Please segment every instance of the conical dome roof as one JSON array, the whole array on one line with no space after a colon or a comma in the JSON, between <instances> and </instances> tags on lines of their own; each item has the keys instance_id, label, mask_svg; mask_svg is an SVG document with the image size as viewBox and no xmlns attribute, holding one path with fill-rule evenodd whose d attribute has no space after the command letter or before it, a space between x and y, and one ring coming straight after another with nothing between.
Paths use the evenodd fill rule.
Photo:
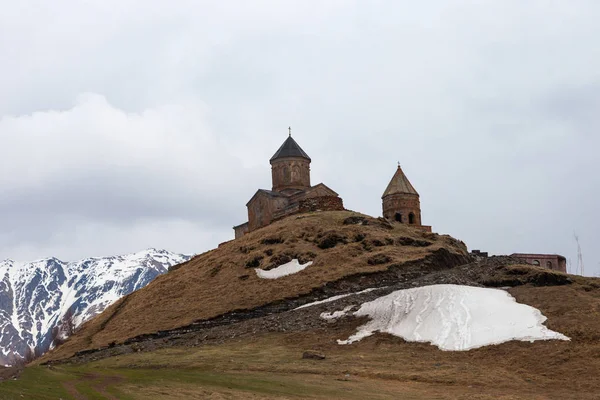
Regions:
<instances>
[{"instance_id":1,"label":"conical dome roof","mask_svg":"<svg viewBox=\"0 0 600 400\"><path fill-rule=\"evenodd\" d=\"M270 160L271 162L275 160L280 158L293 157L301 157L307 159L311 161L310 157L306 154L293 138L292 139L291 134L284 142Z\"/></svg>"},{"instance_id":2,"label":"conical dome roof","mask_svg":"<svg viewBox=\"0 0 600 400\"><path fill-rule=\"evenodd\" d=\"M410 182L402 170L399 165L396 172L387 187L382 197L394 194L408 194L419 195L415 189Z\"/></svg>"}]
</instances>

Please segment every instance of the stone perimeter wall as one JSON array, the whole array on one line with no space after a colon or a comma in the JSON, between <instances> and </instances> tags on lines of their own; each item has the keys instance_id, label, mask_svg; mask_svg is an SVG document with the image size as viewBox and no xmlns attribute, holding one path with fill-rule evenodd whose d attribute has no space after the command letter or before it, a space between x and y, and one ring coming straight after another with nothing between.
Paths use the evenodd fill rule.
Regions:
<instances>
[{"instance_id":1,"label":"stone perimeter wall","mask_svg":"<svg viewBox=\"0 0 600 400\"><path fill-rule=\"evenodd\" d=\"M326 211L340 211L344 210L343 201L340 197L336 196L320 196L318 197L310 198L299 201L299 207L298 212L303 213L303 212Z\"/></svg>"},{"instance_id":2,"label":"stone perimeter wall","mask_svg":"<svg viewBox=\"0 0 600 400\"><path fill-rule=\"evenodd\" d=\"M341 211L345 210L342 198L335 196L319 196L301 200L298 202L293 204L274 215L272 222L279 220L290 215L309 212L320 211Z\"/></svg>"}]
</instances>

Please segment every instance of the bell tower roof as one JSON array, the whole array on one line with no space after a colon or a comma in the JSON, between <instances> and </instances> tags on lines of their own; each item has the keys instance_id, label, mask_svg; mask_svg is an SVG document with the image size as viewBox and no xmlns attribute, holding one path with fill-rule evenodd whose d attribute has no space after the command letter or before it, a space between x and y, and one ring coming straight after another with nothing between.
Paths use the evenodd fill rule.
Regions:
<instances>
[{"instance_id":1,"label":"bell tower roof","mask_svg":"<svg viewBox=\"0 0 600 400\"><path fill-rule=\"evenodd\" d=\"M295 157L299 157L307 159L309 161L311 161L310 157L306 154L298 144L291 136L291 131L289 136L269 161L272 162L280 158Z\"/></svg>"},{"instance_id":2,"label":"bell tower roof","mask_svg":"<svg viewBox=\"0 0 600 400\"><path fill-rule=\"evenodd\" d=\"M402 170L399 164L397 170L392 178L385 191L382 197L395 194L408 194L419 195L415 189L410 182Z\"/></svg>"}]
</instances>

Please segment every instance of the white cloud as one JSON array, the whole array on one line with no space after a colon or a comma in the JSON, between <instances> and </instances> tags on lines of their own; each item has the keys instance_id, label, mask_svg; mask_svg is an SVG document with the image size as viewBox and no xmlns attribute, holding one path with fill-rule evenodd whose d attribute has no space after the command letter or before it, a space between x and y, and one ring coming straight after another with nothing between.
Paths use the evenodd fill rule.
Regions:
<instances>
[{"instance_id":1,"label":"white cloud","mask_svg":"<svg viewBox=\"0 0 600 400\"><path fill-rule=\"evenodd\" d=\"M82 255L82 249L111 248L102 244L107 242L120 247L119 243L129 243L137 248L147 241L148 246L160 247L170 242L172 246L189 252L194 251L194 247L178 245L172 240L156 243L159 230L151 227L166 226L162 234L189 243L195 243L201 248L207 244L198 243L198 238L211 238L212 242L229 238L224 233L223 224L232 224L245 217L243 209L235 199L252 192L258 181L255 169L243 167L239 159L232 157L216 135L207 124L205 107L199 102L164 106L139 113L127 113L112 106L101 95L87 94L80 97L73 108L62 111L45 111L17 117L6 116L0 119L0 147L6 150L0 161L0 169L6 172L0 176L0 187L4 195L0 201L4 231L17 233L4 238L5 251L27 254L27 249L40 258L42 249L50 244L66 252L67 257ZM138 236L139 226L150 227L146 234ZM179 235L174 235L175 228L183 224ZM124 241L124 231L132 237ZM82 243L82 237L90 241L88 245ZM187 242L188 234L195 238ZM95 237L89 231L98 231Z\"/></svg>"}]
</instances>

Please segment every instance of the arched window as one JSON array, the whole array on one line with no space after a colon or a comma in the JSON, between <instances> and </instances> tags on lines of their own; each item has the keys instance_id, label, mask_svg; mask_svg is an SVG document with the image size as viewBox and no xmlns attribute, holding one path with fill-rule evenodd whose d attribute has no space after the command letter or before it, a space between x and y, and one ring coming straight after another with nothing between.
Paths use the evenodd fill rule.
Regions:
<instances>
[{"instance_id":1,"label":"arched window","mask_svg":"<svg viewBox=\"0 0 600 400\"><path fill-rule=\"evenodd\" d=\"M550 269L554 268L553 267L552 263L551 261L547 261L546 263L546 267Z\"/></svg>"},{"instance_id":2,"label":"arched window","mask_svg":"<svg viewBox=\"0 0 600 400\"><path fill-rule=\"evenodd\" d=\"M536 266L540 266L540 261L538 260L533 260L532 263L532 265Z\"/></svg>"},{"instance_id":3,"label":"arched window","mask_svg":"<svg viewBox=\"0 0 600 400\"><path fill-rule=\"evenodd\" d=\"M409 224L414 224L415 222L415 217L414 213L411 212L409 215Z\"/></svg>"},{"instance_id":4,"label":"arched window","mask_svg":"<svg viewBox=\"0 0 600 400\"><path fill-rule=\"evenodd\" d=\"M402 215L400 213L396 213L394 218L395 220L396 221L402 223Z\"/></svg>"}]
</instances>

